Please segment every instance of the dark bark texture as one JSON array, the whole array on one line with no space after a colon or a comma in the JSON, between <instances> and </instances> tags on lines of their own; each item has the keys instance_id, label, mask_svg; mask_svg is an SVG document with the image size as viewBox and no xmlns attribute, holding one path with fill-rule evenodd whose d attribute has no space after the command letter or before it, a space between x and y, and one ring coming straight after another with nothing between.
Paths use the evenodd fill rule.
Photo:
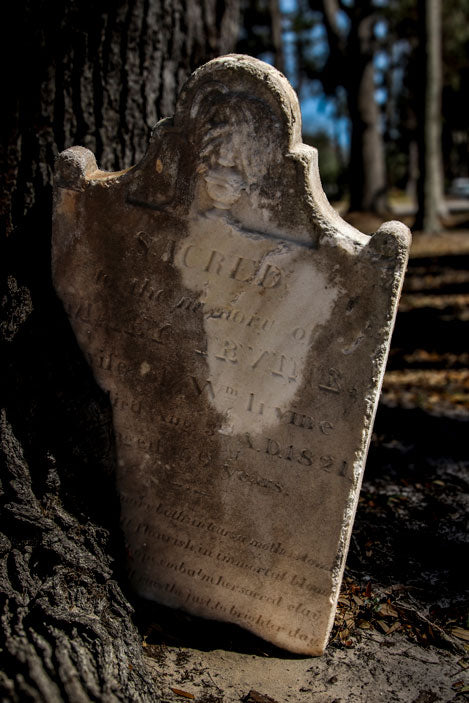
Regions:
<instances>
[{"instance_id":1,"label":"dark bark texture","mask_svg":"<svg viewBox=\"0 0 469 703\"><path fill-rule=\"evenodd\" d=\"M125 169L143 155L151 128L158 118L172 114L177 91L192 69L216 55L231 51L237 39L238 1L200 0L73 0L67 3L51 0L19 0L1 29L2 64L5 71L0 156L2 243L1 315L0 322L2 365L1 383L0 610L2 625L1 701L156 701L155 692L145 666L140 634L133 623L123 566L124 547L119 529L119 508L113 485L114 453L109 399L96 387L53 290L50 275L51 192L53 163L58 151L77 143L93 150L102 169Z\"/></svg>"}]
</instances>

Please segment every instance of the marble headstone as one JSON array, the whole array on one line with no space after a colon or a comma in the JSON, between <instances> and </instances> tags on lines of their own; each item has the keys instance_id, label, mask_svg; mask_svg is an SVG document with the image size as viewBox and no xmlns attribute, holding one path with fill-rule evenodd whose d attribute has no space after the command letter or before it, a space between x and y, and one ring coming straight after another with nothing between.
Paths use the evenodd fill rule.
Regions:
<instances>
[{"instance_id":1,"label":"marble headstone","mask_svg":"<svg viewBox=\"0 0 469 703\"><path fill-rule=\"evenodd\" d=\"M76 336L100 386L110 394L118 460L117 480L132 583L141 596L208 618L236 623L292 652L316 655L323 653L333 621L358 496L410 242L408 228L397 222L385 224L370 238L345 223L328 204L320 184L316 150L302 144L298 100L287 80L271 66L246 56L230 55L210 62L193 73L180 94L174 117L158 122L142 162L116 174L99 170L92 152L78 146L66 150L57 158L53 235L53 279Z\"/></svg>"}]
</instances>

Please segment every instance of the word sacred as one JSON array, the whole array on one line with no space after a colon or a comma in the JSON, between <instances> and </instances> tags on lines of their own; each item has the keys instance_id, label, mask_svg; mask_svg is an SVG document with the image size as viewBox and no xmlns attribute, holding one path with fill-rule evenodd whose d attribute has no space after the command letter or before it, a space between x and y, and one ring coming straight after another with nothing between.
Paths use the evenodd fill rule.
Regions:
<instances>
[{"instance_id":1,"label":"word sacred","mask_svg":"<svg viewBox=\"0 0 469 703\"><path fill-rule=\"evenodd\" d=\"M284 275L280 268L272 264L264 264L264 257L258 260L254 260L239 256L231 256L223 254L213 249L189 245L184 250L182 254L182 261L184 266L190 269L194 268L214 275L266 288L275 288L279 286Z\"/></svg>"},{"instance_id":2,"label":"word sacred","mask_svg":"<svg viewBox=\"0 0 469 703\"><path fill-rule=\"evenodd\" d=\"M239 256L225 254L213 249L197 246L192 244L185 247L181 254L182 263L184 267L198 270L218 276L266 288L275 288L281 285L284 274L280 268L275 265L265 263L265 256L257 260ZM150 254L155 258L169 264L174 264L178 242L171 239L166 241L162 249L158 251L154 249L155 236L150 239L154 240L150 243L148 235L140 230L137 234L137 239L144 250L145 259Z\"/></svg>"}]
</instances>

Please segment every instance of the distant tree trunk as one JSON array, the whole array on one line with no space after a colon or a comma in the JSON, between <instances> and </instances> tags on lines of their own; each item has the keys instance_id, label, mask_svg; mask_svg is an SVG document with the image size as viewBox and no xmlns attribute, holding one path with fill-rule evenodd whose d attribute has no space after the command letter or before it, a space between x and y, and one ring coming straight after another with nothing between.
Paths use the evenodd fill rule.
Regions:
<instances>
[{"instance_id":1,"label":"distant tree trunk","mask_svg":"<svg viewBox=\"0 0 469 703\"><path fill-rule=\"evenodd\" d=\"M367 0L351 5L340 2L340 9L347 14L350 21L349 31L345 33L343 25L339 21L339 0L308 0L312 10L321 12L327 34L329 49L328 59L322 71L310 73L309 78L320 79L327 94L335 94L338 86L343 86L347 94L347 102L351 126L351 146L349 168L350 210L356 210L380 212L386 207L387 197L387 189L384 152L384 141L380 126L380 110L375 98L374 59L376 50L375 25L379 16L373 2Z\"/></svg>"},{"instance_id":2,"label":"distant tree trunk","mask_svg":"<svg viewBox=\"0 0 469 703\"><path fill-rule=\"evenodd\" d=\"M375 99L374 67L372 56L363 61L357 60L356 75L352 75L349 82L348 99L349 112L351 123L351 138L349 172L350 204L350 210L356 210L376 212L382 212L386 206L386 178L383 140L379 125L380 111Z\"/></svg>"},{"instance_id":3,"label":"distant tree trunk","mask_svg":"<svg viewBox=\"0 0 469 703\"><path fill-rule=\"evenodd\" d=\"M417 197L417 188L419 172L418 142L414 139L410 139L408 146L408 168L407 173L406 194L411 199L413 204L415 204Z\"/></svg>"},{"instance_id":4,"label":"distant tree trunk","mask_svg":"<svg viewBox=\"0 0 469 703\"><path fill-rule=\"evenodd\" d=\"M282 21L281 12L279 4L279 0L269 0L269 6L272 30L272 41L274 49L274 66L280 71L284 73L285 69L282 30Z\"/></svg>"},{"instance_id":5,"label":"distant tree trunk","mask_svg":"<svg viewBox=\"0 0 469 703\"><path fill-rule=\"evenodd\" d=\"M78 143L94 150L103 169L125 168L141 158L152 126L159 117L172 114L177 90L193 68L214 56L233 50L238 28L238 0L101 0L75 0L59 3L48 0L17 0L9 9L11 20L2 24L0 42L6 82L3 86L0 161L0 212L3 228L2 255L7 271L1 282L0 352L3 360L0 423L0 460L3 480L0 495L0 609L3 629L0 700L18 702L156 701L156 693L146 670L140 636L133 623L122 570L123 552L118 521L118 505L113 486L114 453L109 401L93 381L52 288L50 274L51 183L54 158L64 148Z\"/></svg>"},{"instance_id":6,"label":"distant tree trunk","mask_svg":"<svg viewBox=\"0 0 469 703\"><path fill-rule=\"evenodd\" d=\"M415 228L435 233L441 229L440 215L444 213L443 180L441 131L442 52L441 41L441 0L419 0L419 11L422 35L421 40L422 73L424 77L421 99L421 123L419 153L418 210Z\"/></svg>"}]
</instances>

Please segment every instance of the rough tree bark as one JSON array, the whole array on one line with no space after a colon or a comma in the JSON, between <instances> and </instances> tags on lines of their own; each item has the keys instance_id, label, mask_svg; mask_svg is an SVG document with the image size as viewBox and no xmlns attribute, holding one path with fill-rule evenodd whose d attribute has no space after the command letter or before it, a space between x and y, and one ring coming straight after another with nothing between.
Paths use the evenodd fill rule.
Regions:
<instances>
[{"instance_id":1,"label":"rough tree bark","mask_svg":"<svg viewBox=\"0 0 469 703\"><path fill-rule=\"evenodd\" d=\"M231 51L237 39L238 1L199 0L74 0L64 3L47 0L17 0L8 23L2 23L2 65L7 68L3 104L0 157L2 240L2 258L7 264L1 284L0 351L3 357L0 430L1 483L0 500L0 577L3 661L0 676L0 696L3 701L155 701L155 693L146 671L139 634L132 621L132 609L121 569L123 547L118 525L118 505L113 488L113 439L108 398L98 390L75 342L64 313L53 292L50 277L51 182L54 157L63 148L79 143L94 150L102 168L125 168L143 155L150 128L158 118L172 113L177 90L192 69L213 56Z\"/></svg>"}]
</instances>

